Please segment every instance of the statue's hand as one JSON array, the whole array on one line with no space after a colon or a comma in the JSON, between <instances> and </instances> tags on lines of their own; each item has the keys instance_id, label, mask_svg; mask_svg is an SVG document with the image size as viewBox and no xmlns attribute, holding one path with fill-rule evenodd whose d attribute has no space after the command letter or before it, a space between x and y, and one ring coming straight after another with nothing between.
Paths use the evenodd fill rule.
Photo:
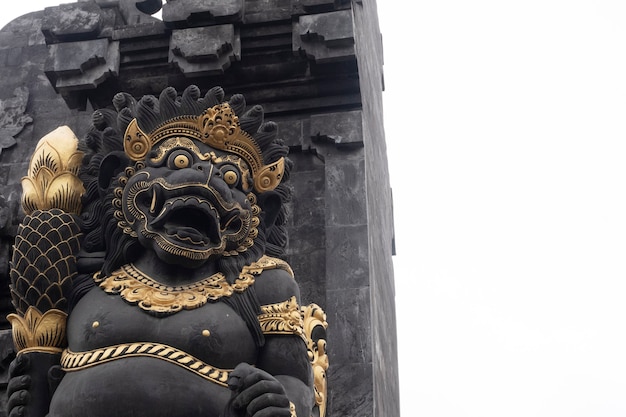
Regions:
<instances>
[{"instance_id":1,"label":"statue's hand","mask_svg":"<svg viewBox=\"0 0 626 417\"><path fill-rule=\"evenodd\" d=\"M31 397L29 390L31 386L31 378L27 373L30 367L30 361L28 355L18 355L11 363L9 367L9 381L7 387L8 404L7 409L10 417L23 417L27 416L26 407L30 401Z\"/></svg>"},{"instance_id":2,"label":"statue's hand","mask_svg":"<svg viewBox=\"0 0 626 417\"><path fill-rule=\"evenodd\" d=\"M241 363L231 373L228 382L229 387L232 391L232 395L226 410L226 417L291 417L289 400L281 383L269 373L245 363Z\"/></svg>"},{"instance_id":3,"label":"statue's hand","mask_svg":"<svg viewBox=\"0 0 626 417\"><path fill-rule=\"evenodd\" d=\"M8 400L7 409L9 417L42 417L47 415L51 397L64 374L58 363L61 355L42 352L28 352L19 354L11 363L9 367L9 381L7 387L7 394Z\"/></svg>"}]
</instances>

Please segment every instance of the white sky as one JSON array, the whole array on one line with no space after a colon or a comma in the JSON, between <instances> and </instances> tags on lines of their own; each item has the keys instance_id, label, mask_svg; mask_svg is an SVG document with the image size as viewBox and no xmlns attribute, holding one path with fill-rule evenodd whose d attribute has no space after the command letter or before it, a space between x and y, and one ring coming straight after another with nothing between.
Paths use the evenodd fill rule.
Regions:
<instances>
[{"instance_id":1,"label":"white sky","mask_svg":"<svg viewBox=\"0 0 626 417\"><path fill-rule=\"evenodd\" d=\"M394 198L398 254L395 258L400 360L402 417L626 417L626 2L601 0L472 0L427 0L404 2L378 1L385 51L385 104L386 132ZM4 4L2 25L11 18L59 1L31 0Z\"/></svg>"}]
</instances>

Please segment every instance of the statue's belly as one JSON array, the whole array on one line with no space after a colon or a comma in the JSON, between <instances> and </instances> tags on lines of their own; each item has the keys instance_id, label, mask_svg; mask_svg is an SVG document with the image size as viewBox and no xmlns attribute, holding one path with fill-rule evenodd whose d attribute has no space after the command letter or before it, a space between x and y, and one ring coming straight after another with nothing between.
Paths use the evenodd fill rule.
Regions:
<instances>
[{"instance_id":1,"label":"statue's belly","mask_svg":"<svg viewBox=\"0 0 626 417\"><path fill-rule=\"evenodd\" d=\"M165 317L156 317L148 314L136 306L130 305L115 295L108 295L97 287L84 296L70 315L68 323L68 339L70 351L80 352L109 347L114 345L138 342L160 343L174 347L207 363L218 368L231 369L241 362L256 363L257 347L243 319L227 305L221 302L207 304L197 309L181 311Z\"/></svg>"},{"instance_id":2,"label":"statue's belly","mask_svg":"<svg viewBox=\"0 0 626 417\"><path fill-rule=\"evenodd\" d=\"M52 399L49 417L71 417L75 416L112 417L161 417L219 417L230 395L229 390L224 384L228 377L219 370L231 370L242 362L255 364L258 349L245 323L227 304L219 302L161 317L151 316L135 306L130 305L117 296L106 294L97 287L84 296L70 315L68 322L68 349L75 354L73 362L65 362L64 366L71 370L66 373ZM190 355L199 365L191 367L192 362L181 359L183 354ZM117 347L113 353L98 354L113 346ZM78 357L86 352L93 356L82 361Z\"/></svg>"},{"instance_id":3,"label":"statue's belly","mask_svg":"<svg viewBox=\"0 0 626 417\"><path fill-rule=\"evenodd\" d=\"M140 357L128 357L66 374L54 395L50 409L49 417L112 417L137 417L141 416L160 417L218 417L224 409L230 395L228 388L222 386L193 374L177 365L156 358Z\"/></svg>"}]
</instances>

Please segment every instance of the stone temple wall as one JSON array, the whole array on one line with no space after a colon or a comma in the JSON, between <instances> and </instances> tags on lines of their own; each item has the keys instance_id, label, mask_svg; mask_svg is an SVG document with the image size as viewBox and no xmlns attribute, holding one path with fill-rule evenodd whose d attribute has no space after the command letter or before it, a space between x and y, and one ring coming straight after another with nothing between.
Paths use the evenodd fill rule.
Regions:
<instances>
[{"instance_id":1,"label":"stone temple wall","mask_svg":"<svg viewBox=\"0 0 626 417\"><path fill-rule=\"evenodd\" d=\"M13 240L22 216L20 209L21 178L26 173L29 157L39 139L59 125L69 125L79 137L86 132L93 109L108 106L115 92L126 91L137 97L158 93L169 85L181 91L189 84L197 84L203 91L215 85L223 86L228 96L243 92L249 105L262 104L268 120L278 122L280 135L289 146L294 166L290 180L294 193L289 209L289 241L286 259L292 266L302 290L303 303L317 302L327 313L329 368L328 375L329 417L399 417L399 397L392 256L393 248L392 200L388 174L382 112L382 46L374 0L224 0L216 3L199 0L171 0L162 6L162 20L149 16L161 8L161 0L89 0L52 7L20 17L0 30L0 243L0 389L6 389L8 365L14 355L6 314L12 312L8 288L8 268Z\"/></svg>"}]
</instances>

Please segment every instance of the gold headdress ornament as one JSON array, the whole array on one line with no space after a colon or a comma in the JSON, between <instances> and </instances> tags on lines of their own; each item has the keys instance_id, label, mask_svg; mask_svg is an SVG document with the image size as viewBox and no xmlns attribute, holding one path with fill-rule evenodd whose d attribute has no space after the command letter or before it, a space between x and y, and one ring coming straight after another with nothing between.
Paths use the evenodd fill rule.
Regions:
<instances>
[{"instance_id":1,"label":"gold headdress ornament","mask_svg":"<svg viewBox=\"0 0 626 417\"><path fill-rule=\"evenodd\" d=\"M251 135L240 128L238 118L228 103L222 103L206 110L198 116L189 115L174 117L147 134L139 128L137 119L133 119L127 128L124 138L124 150L131 160L138 161L143 160L154 145L169 138L184 137L200 141L216 149L224 151L237 155L247 162L252 172L255 190L260 193L273 190L280 184L284 171L284 160L282 156L278 161L264 166L262 152Z\"/></svg>"}]
</instances>

